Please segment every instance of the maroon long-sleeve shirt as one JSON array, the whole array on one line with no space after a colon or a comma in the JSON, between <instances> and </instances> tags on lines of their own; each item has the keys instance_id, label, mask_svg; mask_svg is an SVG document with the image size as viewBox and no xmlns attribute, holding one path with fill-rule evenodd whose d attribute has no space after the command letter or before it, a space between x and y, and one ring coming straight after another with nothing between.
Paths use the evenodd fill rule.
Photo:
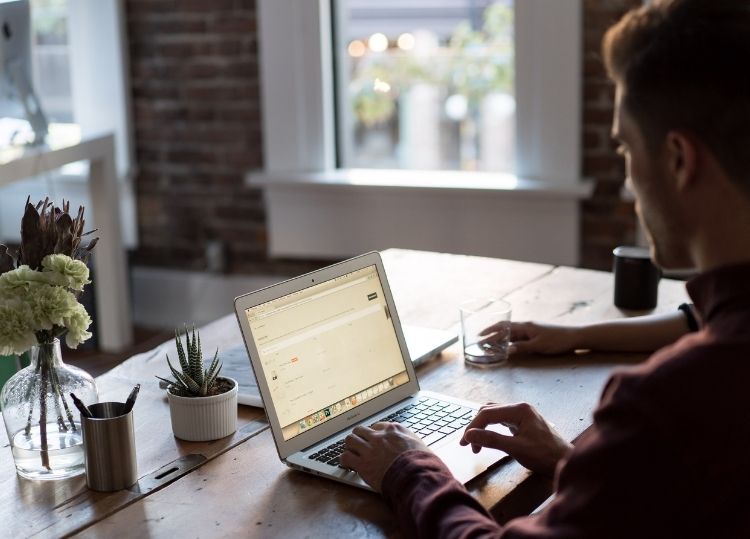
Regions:
<instances>
[{"instance_id":1,"label":"maroon long-sleeve shirt","mask_svg":"<svg viewBox=\"0 0 750 539\"><path fill-rule=\"evenodd\" d=\"M750 537L750 263L709 271L688 282L687 288L703 323L702 329L655 353L645 364L618 370L607 383L590 429L557 468L555 499L538 515L516 519L501 528L431 452L411 451L400 456L387 471L383 483L383 494L395 510L406 533L422 537L585 538L704 537Z\"/></svg>"}]
</instances>

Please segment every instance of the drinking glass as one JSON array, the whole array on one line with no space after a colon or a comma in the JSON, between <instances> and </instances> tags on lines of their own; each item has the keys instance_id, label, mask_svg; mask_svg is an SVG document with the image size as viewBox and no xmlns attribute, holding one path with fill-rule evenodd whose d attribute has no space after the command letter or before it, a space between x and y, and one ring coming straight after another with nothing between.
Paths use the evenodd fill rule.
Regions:
<instances>
[{"instance_id":1,"label":"drinking glass","mask_svg":"<svg viewBox=\"0 0 750 539\"><path fill-rule=\"evenodd\" d=\"M470 364L487 365L497 365L507 360L510 341L510 329L511 305L506 301L498 299L473 299L460 304L460 313L461 339L465 361Z\"/></svg>"}]
</instances>

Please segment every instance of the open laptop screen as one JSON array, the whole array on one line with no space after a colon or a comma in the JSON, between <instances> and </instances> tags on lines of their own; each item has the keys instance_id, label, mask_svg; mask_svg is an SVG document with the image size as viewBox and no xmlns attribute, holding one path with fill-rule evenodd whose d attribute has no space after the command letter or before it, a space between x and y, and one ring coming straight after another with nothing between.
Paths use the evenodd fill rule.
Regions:
<instances>
[{"instance_id":1,"label":"open laptop screen","mask_svg":"<svg viewBox=\"0 0 750 539\"><path fill-rule=\"evenodd\" d=\"M244 310L259 354L259 359L282 430L284 440L288 440L409 381L404 358L401 352L376 267L373 265Z\"/></svg>"}]
</instances>

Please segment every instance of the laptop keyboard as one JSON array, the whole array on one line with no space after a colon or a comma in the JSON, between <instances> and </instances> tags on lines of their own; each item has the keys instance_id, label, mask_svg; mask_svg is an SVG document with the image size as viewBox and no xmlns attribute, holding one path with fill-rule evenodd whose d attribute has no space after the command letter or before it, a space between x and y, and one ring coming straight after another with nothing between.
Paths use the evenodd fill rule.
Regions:
<instances>
[{"instance_id":1,"label":"laptop keyboard","mask_svg":"<svg viewBox=\"0 0 750 539\"><path fill-rule=\"evenodd\" d=\"M410 404L375 422L393 422L400 423L414 432L429 446L467 425L476 413L474 409L430 398L423 397L416 403ZM308 456L309 459L328 464L335 467L339 465L339 459L345 448L345 441L341 439Z\"/></svg>"}]
</instances>

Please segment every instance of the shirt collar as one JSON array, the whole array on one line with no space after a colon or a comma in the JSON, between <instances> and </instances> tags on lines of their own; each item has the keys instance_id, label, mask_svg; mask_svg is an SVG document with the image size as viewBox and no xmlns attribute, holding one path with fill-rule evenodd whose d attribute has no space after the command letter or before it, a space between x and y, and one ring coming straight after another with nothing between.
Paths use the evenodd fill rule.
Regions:
<instances>
[{"instance_id":1,"label":"shirt collar","mask_svg":"<svg viewBox=\"0 0 750 539\"><path fill-rule=\"evenodd\" d=\"M736 305L747 310L750 306L750 262L719 267L702 273L687 282L687 290L700 316L704 323L710 323L712 319L726 309L731 309Z\"/></svg>"}]
</instances>

